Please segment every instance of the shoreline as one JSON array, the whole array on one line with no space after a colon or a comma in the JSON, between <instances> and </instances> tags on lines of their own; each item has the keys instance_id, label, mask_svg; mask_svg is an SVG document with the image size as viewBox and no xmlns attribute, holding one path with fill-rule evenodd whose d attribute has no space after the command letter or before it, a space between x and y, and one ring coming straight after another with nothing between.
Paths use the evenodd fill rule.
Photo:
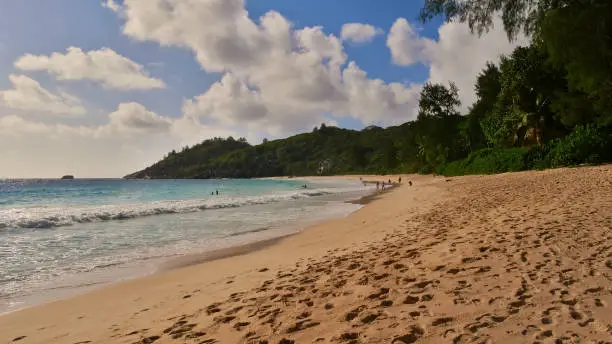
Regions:
<instances>
[{"instance_id":1,"label":"shoreline","mask_svg":"<svg viewBox=\"0 0 612 344\"><path fill-rule=\"evenodd\" d=\"M188 267L218 260L245 255L250 253L259 251L279 243L279 242L288 237L298 234L298 232L277 237L249 243L241 245L227 247L207 252L199 253L188 253L172 259L159 265L157 271L151 275L160 274L165 272Z\"/></svg>"},{"instance_id":2,"label":"shoreline","mask_svg":"<svg viewBox=\"0 0 612 344\"><path fill-rule=\"evenodd\" d=\"M393 183L385 189L381 190L374 190L373 192L358 199L345 201L347 203L361 205L366 205L378 199L387 193L392 191L401 186L400 184ZM364 181L364 183L375 183L377 182L372 182Z\"/></svg>"},{"instance_id":3,"label":"shoreline","mask_svg":"<svg viewBox=\"0 0 612 344\"><path fill-rule=\"evenodd\" d=\"M11 299L15 302L24 302L22 306L7 309L0 313L1 317L25 310L65 300L84 295L117 285L191 266L247 254L258 251L277 244L284 239L298 234L309 227L319 223L343 217L336 214L327 218L314 220L303 219L294 221L291 225L285 225L286 229L276 228L272 229L273 233L261 238L253 237L259 230L250 231L236 235L232 235L227 238L247 238L245 242L235 242L223 247L200 252L187 252L165 257L154 257L125 263L117 265L120 270L131 270L131 274L125 275L121 273L117 279L112 280L106 276L103 281L87 282L81 282L71 287L67 286L53 287L25 297ZM51 292L48 296L49 290L62 290L59 294ZM79 280L82 276L76 275L70 277ZM367 191L366 197L376 190ZM344 203L359 204L349 201L341 201ZM147 262L143 266L136 262ZM352 180L350 179L339 178L342 180ZM106 274L102 270L99 274ZM270 231L269 227L266 231Z\"/></svg>"},{"instance_id":4,"label":"shoreline","mask_svg":"<svg viewBox=\"0 0 612 344\"><path fill-rule=\"evenodd\" d=\"M429 176L411 176L413 187L396 188L371 198L367 205L343 218L324 221L256 250L209 261L192 260L187 266L103 288L90 293L0 316L0 342L39 343L264 343L391 343L489 342L500 343L565 342L568 337L583 342L608 340L612 302L609 222L612 203L612 165L591 168L564 169L485 176L454 177L450 182Z\"/></svg>"},{"instance_id":5,"label":"shoreline","mask_svg":"<svg viewBox=\"0 0 612 344\"><path fill-rule=\"evenodd\" d=\"M333 217L326 219L312 222L305 226L300 226L299 230L295 232L287 234L283 234L277 237L251 242L244 244L218 249L211 251L199 253L188 253L175 258L160 265L158 270L152 274L162 273L168 271L187 267L217 260L239 256L259 251L278 244L285 239L297 235L311 227L324 222L342 218L340 217ZM346 203L364 206L374 201L384 194L400 186L399 184L393 184L385 190L372 190L367 194L357 199L347 200L343 202ZM346 215L349 216L362 208L360 208ZM369 182L365 181L365 183L377 183L375 182Z\"/></svg>"}]
</instances>

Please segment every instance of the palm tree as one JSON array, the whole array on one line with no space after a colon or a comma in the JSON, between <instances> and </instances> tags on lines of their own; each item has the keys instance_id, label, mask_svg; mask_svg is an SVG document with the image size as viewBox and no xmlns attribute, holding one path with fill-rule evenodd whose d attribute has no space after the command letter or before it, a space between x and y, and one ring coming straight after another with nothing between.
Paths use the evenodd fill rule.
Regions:
<instances>
[{"instance_id":1,"label":"palm tree","mask_svg":"<svg viewBox=\"0 0 612 344\"><path fill-rule=\"evenodd\" d=\"M521 120L517 126L515 133L514 141L516 146L532 145L535 144L539 146L543 143L543 135L545 128L545 116L543 112L544 106L548 103L548 99L544 99L541 95L538 95L536 101L536 112L531 112L523 113Z\"/></svg>"}]
</instances>

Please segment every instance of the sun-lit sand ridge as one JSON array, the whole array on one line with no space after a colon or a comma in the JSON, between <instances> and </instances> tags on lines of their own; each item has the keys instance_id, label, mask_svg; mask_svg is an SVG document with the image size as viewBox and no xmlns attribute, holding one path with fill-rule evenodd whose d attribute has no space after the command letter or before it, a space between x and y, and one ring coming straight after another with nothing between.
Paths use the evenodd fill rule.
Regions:
<instances>
[{"instance_id":1,"label":"sun-lit sand ridge","mask_svg":"<svg viewBox=\"0 0 612 344\"><path fill-rule=\"evenodd\" d=\"M256 252L208 262L120 284L85 295L0 317L0 342L39 343L313 343L611 343L612 334L612 166L456 178L403 176L414 181L383 195L347 218L325 222Z\"/></svg>"}]
</instances>

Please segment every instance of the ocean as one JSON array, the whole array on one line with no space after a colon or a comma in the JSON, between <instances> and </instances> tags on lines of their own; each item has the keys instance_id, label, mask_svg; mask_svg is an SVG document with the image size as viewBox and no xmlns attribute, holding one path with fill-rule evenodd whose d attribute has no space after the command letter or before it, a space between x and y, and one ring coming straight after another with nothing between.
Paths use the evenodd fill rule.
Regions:
<instances>
[{"instance_id":1,"label":"ocean","mask_svg":"<svg viewBox=\"0 0 612 344\"><path fill-rule=\"evenodd\" d=\"M322 180L313 181L293 180L135 180L110 179L77 179L73 180L0 180L0 314L48 301L69 296L111 283L156 272L165 263L180 256L202 253L292 234L315 222L330 218L346 216L361 206L345 202L366 195L371 189L356 181Z\"/></svg>"}]
</instances>

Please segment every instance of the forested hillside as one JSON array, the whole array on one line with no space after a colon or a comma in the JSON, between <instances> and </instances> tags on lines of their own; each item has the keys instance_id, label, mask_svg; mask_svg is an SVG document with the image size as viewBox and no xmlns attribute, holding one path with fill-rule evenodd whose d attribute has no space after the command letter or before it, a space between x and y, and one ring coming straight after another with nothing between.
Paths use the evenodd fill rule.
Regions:
<instances>
[{"instance_id":1,"label":"forested hillside","mask_svg":"<svg viewBox=\"0 0 612 344\"><path fill-rule=\"evenodd\" d=\"M371 127L358 131L322 126L311 132L252 146L243 139L237 140L216 138L169 155L149 168L128 176L134 178L199 178L358 173L433 172L449 175L472 173L493 173L612 161L612 2L608 0L565 0L553 2L542 0L427 0L420 16L425 21L439 15L469 23L476 35L490 28L492 16L501 13L506 31L511 39L522 31L532 37L531 46L518 48L511 54L484 66L475 85L477 100L464 115L457 112L460 105L455 84L426 84L421 93L418 119L396 127L385 128Z\"/></svg>"}]
</instances>

